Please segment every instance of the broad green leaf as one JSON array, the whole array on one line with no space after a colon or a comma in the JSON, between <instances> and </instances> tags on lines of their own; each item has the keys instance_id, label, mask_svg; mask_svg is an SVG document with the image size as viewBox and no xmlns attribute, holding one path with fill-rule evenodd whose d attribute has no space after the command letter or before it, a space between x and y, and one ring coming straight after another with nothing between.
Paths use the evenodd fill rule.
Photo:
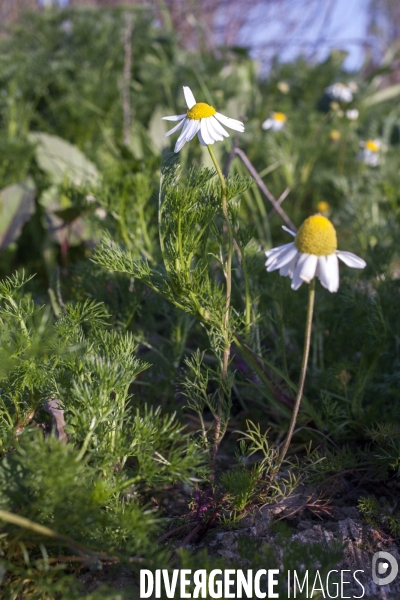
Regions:
<instances>
[{"instance_id":1,"label":"broad green leaf","mask_svg":"<svg viewBox=\"0 0 400 600\"><path fill-rule=\"evenodd\" d=\"M168 129L166 122L161 118L171 113L167 111L171 109L165 109L157 108L154 112L148 126L148 132L152 142L156 150L160 153L169 143L167 139L164 136Z\"/></svg>"},{"instance_id":2,"label":"broad green leaf","mask_svg":"<svg viewBox=\"0 0 400 600\"><path fill-rule=\"evenodd\" d=\"M400 96L400 84L396 84L383 89L378 91L366 98L363 103L366 106L371 106L377 104L381 102L387 101Z\"/></svg>"},{"instance_id":3,"label":"broad green leaf","mask_svg":"<svg viewBox=\"0 0 400 600\"><path fill-rule=\"evenodd\" d=\"M22 227L30 218L35 210L35 185L31 179L28 179L24 182L11 185L0 191L0 250L2 250L17 240L21 233Z\"/></svg>"},{"instance_id":4,"label":"broad green leaf","mask_svg":"<svg viewBox=\"0 0 400 600\"><path fill-rule=\"evenodd\" d=\"M41 169L50 175L54 183L60 183L67 177L77 186L87 183L95 184L99 182L100 176L96 166L75 146L57 136L50 135L45 133L36 132L29 134L29 140L36 145L36 159Z\"/></svg>"}]
</instances>

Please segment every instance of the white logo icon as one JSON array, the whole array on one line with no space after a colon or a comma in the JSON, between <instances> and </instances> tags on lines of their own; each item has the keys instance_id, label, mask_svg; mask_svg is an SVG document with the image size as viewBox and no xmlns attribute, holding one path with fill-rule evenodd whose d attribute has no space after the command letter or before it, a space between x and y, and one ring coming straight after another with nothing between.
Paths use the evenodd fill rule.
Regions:
<instances>
[{"instance_id":1,"label":"white logo icon","mask_svg":"<svg viewBox=\"0 0 400 600\"><path fill-rule=\"evenodd\" d=\"M397 561L390 553L381 551L374 554L372 561L372 576L374 583L381 586L386 585L392 582L396 577L398 573L398 565ZM381 576L385 575L388 571L389 567L391 567L389 574L384 577ZM384 560L386 562L381 562Z\"/></svg>"}]
</instances>

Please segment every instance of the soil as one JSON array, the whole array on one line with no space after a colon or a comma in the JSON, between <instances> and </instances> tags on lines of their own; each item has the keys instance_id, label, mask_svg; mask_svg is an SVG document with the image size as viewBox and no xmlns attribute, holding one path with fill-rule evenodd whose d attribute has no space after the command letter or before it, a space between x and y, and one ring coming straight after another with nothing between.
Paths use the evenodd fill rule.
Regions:
<instances>
[{"instance_id":1,"label":"soil","mask_svg":"<svg viewBox=\"0 0 400 600\"><path fill-rule=\"evenodd\" d=\"M225 530L221 528L212 529L202 538L193 538L186 547L194 552L206 548L208 555L238 561L237 544L240 535L254 536L273 547L278 557L283 553L277 544L277 535L271 531L271 522L275 519L284 517L291 530L291 539L306 545L316 543L323 545L330 544L334 541L343 541L346 546L341 562L335 567L337 570L364 571L357 576L365 589L364 596L360 586L350 577L352 583L346 586L346 597L353 598L361 597L367 600L400 600L400 572L392 583L382 586L375 584L372 579L372 559L374 554L379 551L389 552L400 564L400 547L399 540L366 524L356 507L344 505L339 499L329 505L327 510L317 515L307 509L293 510L294 504L287 503L283 506L273 509L266 507L258 509L238 523L235 529ZM139 592L137 582L129 571L108 571L106 567L101 573L86 572L80 578L88 593L102 584L106 584L116 590L115 600L122 598L117 591L124 588L123 600L139 600ZM172 547L178 546L183 538L172 543ZM310 490L303 490L304 497L308 496ZM185 494L181 491L182 507ZM243 565L244 570L252 565ZM298 598L308 597L297 594Z\"/></svg>"}]
</instances>

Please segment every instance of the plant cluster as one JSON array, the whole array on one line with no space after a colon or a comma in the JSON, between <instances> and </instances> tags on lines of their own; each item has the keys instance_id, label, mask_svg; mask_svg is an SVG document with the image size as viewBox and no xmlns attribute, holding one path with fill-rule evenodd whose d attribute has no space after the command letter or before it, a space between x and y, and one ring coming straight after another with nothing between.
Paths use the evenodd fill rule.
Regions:
<instances>
[{"instance_id":1,"label":"plant cluster","mask_svg":"<svg viewBox=\"0 0 400 600\"><path fill-rule=\"evenodd\" d=\"M149 10L90 12L70 9L26 16L0 44L0 252L0 588L4 598L78 598L81 573L128 570L134 578L139 568L216 564L206 553L192 554L184 547L216 526L232 527L258 507L280 505L305 481L327 499L338 477L383 486L397 484L400 472L399 393L400 208L398 185L399 112L396 87L377 91L382 71L364 77L342 71L343 54L334 53L322 64L276 62L266 79L257 78L255 64L241 48L221 48L220 53L182 51L173 34L158 29ZM315 268L311 277L306 335L307 284L293 292L294 274L286 264L288 278L265 271L265 250L272 268L277 244L289 242L281 224L293 231L315 211L330 219L338 235L339 248L362 255L368 265L362 273L343 269L338 293ZM245 132L206 148L196 138L183 144L179 156L170 153L163 116L184 113L181 85L192 86L196 97L245 122ZM370 487L363 490L359 508L370 522L398 536L398 510L391 497L375 499ZM329 570L339 559L342 548L310 549L308 559L287 533L277 534L285 565L320 563ZM252 565L274 564L270 549L243 535L238 554ZM87 598L123 598L111 590L101 588ZM296 237L296 261L305 252ZM315 514L324 500L307 507Z\"/></svg>"}]
</instances>

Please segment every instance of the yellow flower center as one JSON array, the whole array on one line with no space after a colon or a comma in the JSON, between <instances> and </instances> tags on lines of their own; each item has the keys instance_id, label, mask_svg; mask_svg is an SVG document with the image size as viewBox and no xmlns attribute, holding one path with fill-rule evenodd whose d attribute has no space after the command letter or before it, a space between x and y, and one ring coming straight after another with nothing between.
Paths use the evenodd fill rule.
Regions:
<instances>
[{"instance_id":1,"label":"yellow flower center","mask_svg":"<svg viewBox=\"0 0 400 600\"><path fill-rule=\"evenodd\" d=\"M211 106L202 102L200 102L195 104L192 108L187 111L187 116L189 119L198 120L205 118L210 117L216 114L216 110Z\"/></svg>"},{"instance_id":2,"label":"yellow flower center","mask_svg":"<svg viewBox=\"0 0 400 600\"><path fill-rule=\"evenodd\" d=\"M284 113L280 112L274 112L273 115L274 120L281 121L281 122L285 122L287 121L287 117Z\"/></svg>"},{"instance_id":3,"label":"yellow flower center","mask_svg":"<svg viewBox=\"0 0 400 600\"><path fill-rule=\"evenodd\" d=\"M341 134L339 130L335 129L334 129L330 131L330 139L333 141L339 141L341 138Z\"/></svg>"},{"instance_id":4,"label":"yellow flower center","mask_svg":"<svg viewBox=\"0 0 400 600\"><path fill-rule=\"evenodd\" d=\"M335 228L327 218L319 214L316 214L306 219L298 230L295 240L295 244L299 252L309 254L320 256L327 256L333 254L337 248L337 240Z\"/></svg>"},{"instance_id":5,"label":"yellow flower center","mask_svg":"<svg viewBox=\"0 0 400 600\"><path fill-rule=\"evenodd\" d=\"M374 141L372 140L368 140L365 144L365 149L366 149L373 152L379 152L379 148L378 144Z\"/></svg>"},{"instance_id":6,"label":"yellow flower center","mask_svg":"<svg viewBox=\"0 0 400 600\"><path fill-rule=\"evenodd\" d=\"M329 203L323 200L317 203L317 209L319 213L323 213L328 212L330 211L330 207Z\"/></svg>"}]
</instances>

